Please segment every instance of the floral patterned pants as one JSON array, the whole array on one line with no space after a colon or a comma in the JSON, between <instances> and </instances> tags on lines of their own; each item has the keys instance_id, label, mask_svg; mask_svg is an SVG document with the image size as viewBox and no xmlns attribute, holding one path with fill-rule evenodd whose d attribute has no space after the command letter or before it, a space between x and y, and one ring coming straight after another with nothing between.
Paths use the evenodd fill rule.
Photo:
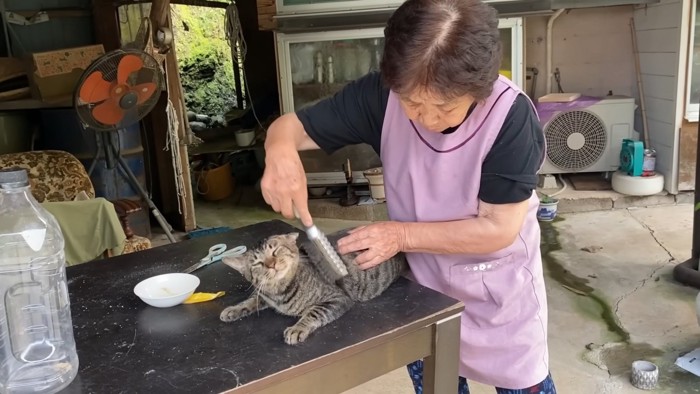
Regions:
<instances>
[{"instance_id":1,"label":"floral patterned pants","mask_svg":"<svg viewBox=\"0 0 700 394\"><path fill-rule=\"evenodd\" d=\"M550 373L543 381L536 385L525 389L508 389L496 387L496 394L556 394L556 389ZM423 360L419 360L412 363L407 366L410 377L413 383L416 394L423 394L423 388L422 384L423 376ZM459 376L458 390L458 394L469 394L469 390L467 382L465 378Z\"/></svg>"}]
</instances>

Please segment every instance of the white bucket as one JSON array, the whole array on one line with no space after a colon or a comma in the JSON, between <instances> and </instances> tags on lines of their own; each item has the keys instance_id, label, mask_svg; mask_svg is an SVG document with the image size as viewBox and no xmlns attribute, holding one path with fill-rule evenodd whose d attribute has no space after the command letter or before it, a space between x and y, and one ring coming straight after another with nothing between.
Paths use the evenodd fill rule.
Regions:
<instances>
[{"instance_id":1,"label":"white bucket","mask_svg":"<svg viewBox=\"0 0 700 394\"><path fill-rule=\"evenodd\" d=\"M370 190L370 194L373 199L379 202L386 202L384 184L383 171L382 167L378 167L363 171L363 175L368 181Z\"/></svg>"},{"instance_id":2,"label":"white bucket","mask_svg":"<svg viewBox=\"0 0 700 394\"><path fill-rule=\"evenodd\" d=\"M240 147L246 147L251 146L255 139L255 129L243 129L235 131L235 136L236 144Z\"/></svg>"}]
</instances>

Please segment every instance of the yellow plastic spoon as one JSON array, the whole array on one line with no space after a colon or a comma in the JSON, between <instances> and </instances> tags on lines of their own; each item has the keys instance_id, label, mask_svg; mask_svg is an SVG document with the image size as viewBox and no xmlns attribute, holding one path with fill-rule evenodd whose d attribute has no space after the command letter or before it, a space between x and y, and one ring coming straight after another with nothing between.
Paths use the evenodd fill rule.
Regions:
<instances>
[{"instance_id":1,"label":"yellow plastic spoon","mask_svg":"<svg viewBox=\"0 0 700 394\"><path fill-rule=\"evenodd\" d=\"M190 304L210 301L225 295L225 291L220 291L216 293L195 293L193 294L182 303L184 304Z\"/></svg>"}]
</instances>

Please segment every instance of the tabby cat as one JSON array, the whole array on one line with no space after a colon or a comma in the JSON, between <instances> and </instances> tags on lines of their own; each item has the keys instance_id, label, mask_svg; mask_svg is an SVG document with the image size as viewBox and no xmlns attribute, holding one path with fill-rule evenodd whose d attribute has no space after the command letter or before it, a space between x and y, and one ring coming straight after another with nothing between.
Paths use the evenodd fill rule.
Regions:
<instances>
[{"instance_id":1,"label":"tabby cat","mask_svg":"<svg viewBox=\"0 0 700 394\"><path fill-rule=\"evenodd\" d=\"M381 264L367 270L360 270L354 261L359 253L353 253L341 256L348 270L348 275L334 283L317 265L321 262L322 256L312 244L297 245L298 232L271 236L264 240L256 247L237 257L225 257L223 262L242 274L253 286L255 290L249 298L239 304L225 308L219 317L225 322L232 322L260 310L270 307L284 315L300 317L299 321L284 330L284 339L287 344L294 345L302 342L315 330L337 319L350 309L355 302L367 301L379 295L401 275L407 267L405 257L402 253ZM328 235L329 240L334 246L339 239L347 234L347 230Z\"/></svg>"}]
</instances>

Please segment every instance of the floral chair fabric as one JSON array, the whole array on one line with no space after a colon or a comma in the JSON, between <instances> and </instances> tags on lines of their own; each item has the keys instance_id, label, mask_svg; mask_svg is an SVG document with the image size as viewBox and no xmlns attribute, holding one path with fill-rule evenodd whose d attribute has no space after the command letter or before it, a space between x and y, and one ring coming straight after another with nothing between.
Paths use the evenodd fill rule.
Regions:
<instances>
[{"instance_id":1,"label":"floral chair fabric","mask_svg":"<svg viewBox=\"0 0 700 394\"><path fill-rule=\"evenodd\" d=\"M40 203L44 202L73 201L82 191L90 198L95 198L95 190L84 166L77 158L68 152L50 150L4 154L0 155L0 168L17 167L26 169L29 175L32 193ZM132 234L128 234L123 254L151 248L151 243L148 238Z\"/></svg>"},{"instance_id":2,"label":"floral chair fabric","mask_svg":"<svg viewBox=\"0 0 700 394\"><path fill-rule=\"evenodd\" d=\"M69 153L60 151L31 151L27 152L6 154L0 155L0 167L19 167L27 170L30 178L32 194L40 203L45 202L72 201L81 191L85 191L89 198L95 198L94 187L82 163Z\"/></svg>"}]
</instances>

